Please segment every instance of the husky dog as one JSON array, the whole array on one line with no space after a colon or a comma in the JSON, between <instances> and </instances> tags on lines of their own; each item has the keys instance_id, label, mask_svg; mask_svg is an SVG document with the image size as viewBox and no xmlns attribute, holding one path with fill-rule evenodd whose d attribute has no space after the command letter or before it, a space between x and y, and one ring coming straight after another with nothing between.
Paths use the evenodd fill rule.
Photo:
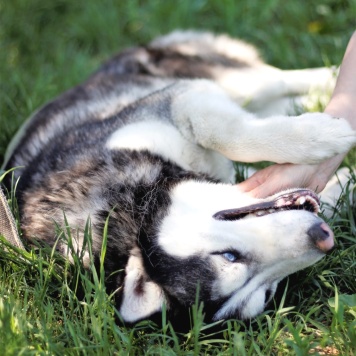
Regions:
<instances>
[{"instance_id":1,"label":"husky dog","mask_svg":"<svg viewBox=\"0 0 356 356\"><path fill-rule=\"evenodd\" d=\"M4 168L17 167L14 178L19 178L17 190L23 236L52 244L56 242L55 226L65 227L69 223L75 249L84 254L83 261L86 266L89 262L89 253L83 249L84 227L89 216L91 221L94 258L99 259L105 222L108 218L107 250L105 263L108 290L116 290L117 307L124 321L132 323L159 312L164 304L172 316L194 304L198 286L199 296L212 320L231 318L251 318L261 312L274 294L279 281L288 275L314 263L333 247L333 233L327 224L317 216L319 205L318 197L312 191L301 189L288 190L265 199L256 199L242 193L234 182L233 161L252 162L266 160L281 163L317 163L329 157L349 150L356 143L356 134L345 120L333 118L324 113L310 113L294 117L278 114L263 118L257 118L273 111L285 111L291 97L302 97L314 84L324 85L331 73L326 69L283 71L263 63L253 47L228 37L196 32L175 32L156 40L147 46L128 49L109 60L84 83L68 91L42 108L27 122L11 144ZM65 243L60 242L57 248L65 255L72 258Z\"/></svg>"}]
</instances>

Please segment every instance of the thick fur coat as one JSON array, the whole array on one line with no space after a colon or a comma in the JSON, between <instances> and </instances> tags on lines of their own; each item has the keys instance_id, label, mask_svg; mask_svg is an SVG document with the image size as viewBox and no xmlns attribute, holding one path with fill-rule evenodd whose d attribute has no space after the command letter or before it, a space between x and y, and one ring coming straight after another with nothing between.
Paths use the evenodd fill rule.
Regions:
<instances>
[{"instance_id":1,"label":"thick fur coat","mask_svg":"<svg viewBox=\"0 0 356 356\"><path fill-rule=\"evenodd\" d=\"M74 249L83 255L83 265L88 265L90 256L83 246L84 227L90 217L94 257L99 259L105 222L109 224L105 265L108 289L116 292L117 307L124 321L135 322L159 312L164 304L171 315L177 314L194 304L198 287L208 317L215 320L227 318L250 318L261 312L273 295L279 281L289 274L313 264L333 247L333 235L328 225L317 216L319 200L312 191L295 189L261 200L242 193L234 183L233 161L253 162L265 160L281 163L315 163L350 149L356 143L356 135L345 120L333 118L323 113L304 114L297 117L286 116L285 112L292 107L291 98L300 100L313 85L325 85L331 78L331 71L324 69L285 71L266 65L251 46L228 37L196 32L176 32L151 42L148 46L131 48L117 55L106 63L84 83L68 91L36 112L17 135L9 149L5 167L19 167L15 172L23 235L28 239L37 239L54 246L59 228L66 228L65 218L70 227ZM65 242L61 240L56 248L66 256L73 258Z\"/></svg>"}]
</instances>

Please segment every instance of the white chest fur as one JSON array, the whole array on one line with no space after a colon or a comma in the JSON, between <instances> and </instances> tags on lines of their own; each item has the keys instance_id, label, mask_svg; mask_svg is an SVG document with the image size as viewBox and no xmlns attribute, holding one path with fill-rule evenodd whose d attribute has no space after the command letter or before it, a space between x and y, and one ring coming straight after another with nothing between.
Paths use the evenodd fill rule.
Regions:
<instances>
[{"instance_id":1,"label":"white chest fur","mask_svg":"<svg viewBox=\"0 0 356 356\"><path fill-rule=\"evenodd\" d=\"M165 122L154 120L149 120L141 122L133 123L123 127L114 132L108 139L106 143L106 147L111 150L125 149L134 150L147 150L164 158L176 163L185 169L208 174L225 182L232 182L234 173L232 163L222 155L217 152L203 148L197 144L189 141L183 137L177 128Z\"/></svg>"}]
</instances>

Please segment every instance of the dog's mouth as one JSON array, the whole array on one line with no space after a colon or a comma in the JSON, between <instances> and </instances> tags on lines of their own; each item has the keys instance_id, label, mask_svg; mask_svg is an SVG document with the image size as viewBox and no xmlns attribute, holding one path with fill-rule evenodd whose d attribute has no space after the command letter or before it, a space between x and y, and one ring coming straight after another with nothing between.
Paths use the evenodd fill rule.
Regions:
<instances>
[{"instance_id":1,"label":"dog's mouth","mask_svg":"<svg viewBox=\"0 0 356 356\"><path fill-rule=\"evenodd\" d=\"M269 201L263 201L263 202L240 208L223 210L216 213L212 217L218 220L233 221L248 217L260 217L271 214L289 210L303 210L308 211L316 215L319 211L320 201L315 193L306 189L300 189L282 194Z\"/></svg>"}]
</instances>

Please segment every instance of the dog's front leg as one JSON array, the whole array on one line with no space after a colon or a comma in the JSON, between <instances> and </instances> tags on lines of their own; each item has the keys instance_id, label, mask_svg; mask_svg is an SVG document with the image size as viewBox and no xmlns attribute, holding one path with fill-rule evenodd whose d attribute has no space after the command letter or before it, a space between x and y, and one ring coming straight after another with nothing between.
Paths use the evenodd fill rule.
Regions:
<instances>
[{"instance_id":1,"label":"dog's front leg","mask_svg":"<svg viewBox=\"0 0 356 356\"><path fill-rule=\"evenodd\" d=\"M231 160L248 162L265 161L271 161L279 163L295 163L314 164L340 153L347 152L356 142L356 133L344 119L336 119L327 114L317 113L304 114L297 117L274 116L260 120L244 110L234 102L215 84L206 80L196 80L194 81L183 81L170 89L174 91L172 98L172 117L175 124L186 138L206 148L220 152Z\"/></svg>"}]
</instances>

